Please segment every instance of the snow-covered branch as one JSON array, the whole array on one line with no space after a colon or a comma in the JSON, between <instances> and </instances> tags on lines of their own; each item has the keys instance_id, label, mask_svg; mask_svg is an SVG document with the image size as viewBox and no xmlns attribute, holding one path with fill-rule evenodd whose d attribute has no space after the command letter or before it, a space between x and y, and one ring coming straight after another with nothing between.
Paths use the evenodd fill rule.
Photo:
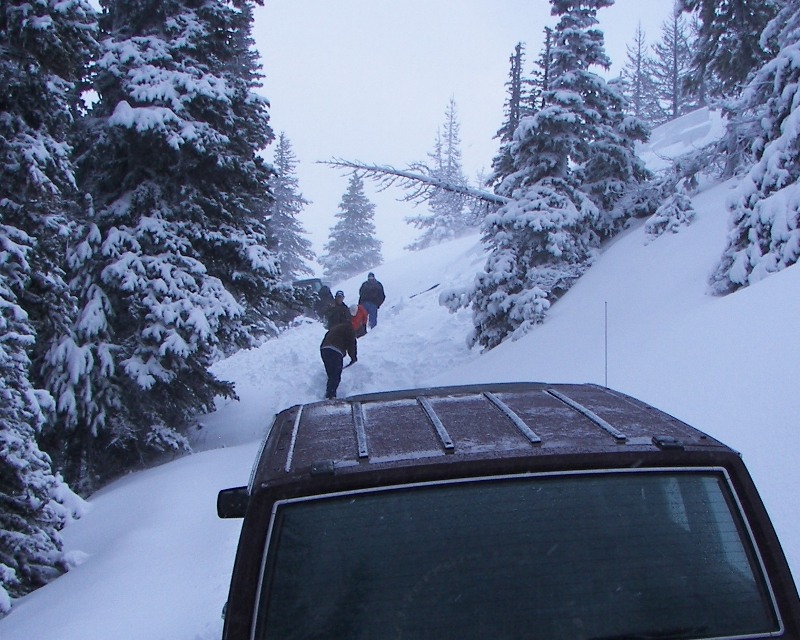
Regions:
<instances>
[{"instance_id":1,"label":"snow-covered branch","mask_svg":"<svg viewBox=\"0 0 800 640\"><path fill-rule=\"evenodd\" d=\"M509 199L492 193L460 184L444 181L431 175L429 170L422 164L412 166L407 170L403 170L387 165L373 165L355 161L348 161L334 158L328 161L319 161L319 163L338 168L353 170L362 178L367 177L379 183L381 190L396 185L410 192L403 200L414 202L422 202L428 199L436 188L457 193L465 197L486 202L495 205L502 205L508 203Z\"/></svg>"}]
</instances>

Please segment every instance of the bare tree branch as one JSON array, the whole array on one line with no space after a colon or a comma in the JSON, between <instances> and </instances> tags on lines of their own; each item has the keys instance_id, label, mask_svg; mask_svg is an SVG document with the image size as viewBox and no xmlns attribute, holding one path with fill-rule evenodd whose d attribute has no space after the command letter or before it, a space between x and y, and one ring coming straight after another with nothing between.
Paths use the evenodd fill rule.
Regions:
<instances>
[{"instance_id":1,"label":"bare tree branch","mask_svg":"<svg viewBox=\"0 0 800 640\"><path fill-rule=\"evenodd\" d=\"M431 196L435 189L441 189L457 193L467 198L482 201L496 206L506 204L510 199L489 192L473 188L466 185L449 183L433 176L429 168L423 164L410 165L409 170L402 170L386 165L372 165L356 161L348 161L334 158L328 161L318 161L319 164L323 164L333 167L355 171L362 178L370 178L378 183L380 191L392 186L398 186L410 192L401 200L417 203L424 202Z\"/></svg>"}]
</instances>

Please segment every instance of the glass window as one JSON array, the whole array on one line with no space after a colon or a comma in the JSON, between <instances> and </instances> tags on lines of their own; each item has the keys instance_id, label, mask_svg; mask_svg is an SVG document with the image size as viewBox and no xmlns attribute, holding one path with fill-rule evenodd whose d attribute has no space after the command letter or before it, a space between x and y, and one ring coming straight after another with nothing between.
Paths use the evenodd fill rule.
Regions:
<instances>
[{"instance_id":1,"label":"glass window","mask_svg":"<svg viewBox=\"0 0 800 640\"><path fill-rule=\"evenodd\" d=\"M363 638L503 639L722 638L780 631L771 597L725 477L721 472L672 470L533 476L408 487L284 503L276 508L260 598L256 637L260 639Z\"/></svg>"}]
</instances>

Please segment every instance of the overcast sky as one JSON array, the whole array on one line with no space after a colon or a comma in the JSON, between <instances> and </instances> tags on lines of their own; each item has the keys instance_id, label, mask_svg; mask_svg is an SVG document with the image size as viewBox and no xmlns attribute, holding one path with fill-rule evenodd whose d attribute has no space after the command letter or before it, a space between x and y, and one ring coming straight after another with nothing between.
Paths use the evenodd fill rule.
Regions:
<instances>
[{"instance_id":1,"label":"overcast sky","mask_svg":"<svg viewBox=\"0 0 800 640\"><path fill-rule=\"evenodd\" d=\"M502 121L510 56L518 40L526 43L526 73L541 50L544 27L556 24L546 0L268 0L256 10L255 36L265 75L263 93L270 101L273 130L287 134L299 161L297 173L302 194L312 202L300 218L318 250L325 241L349 179L341 171L314 163L336 157L399 166L427 159L451 96L455 99L460 126L465 175L473 180L481 169L488 171L498 146L494 136ZM616 4L597 13L612 63L611 76L619 72L639 20L649 42L657 41L673 0L617 0ZM395 200L404 193L396 188L378 194L372 183L366 185L369 198L376 204L376 222L387 260L418 234L403 222L404 216L426 212Z\"/></svg>"}]
</instances>

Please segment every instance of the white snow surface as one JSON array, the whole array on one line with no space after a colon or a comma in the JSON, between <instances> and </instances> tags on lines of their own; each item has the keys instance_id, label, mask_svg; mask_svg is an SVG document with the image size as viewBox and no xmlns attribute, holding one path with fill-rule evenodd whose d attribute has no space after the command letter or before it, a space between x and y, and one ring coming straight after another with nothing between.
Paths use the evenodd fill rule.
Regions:
<instances>
[{"instance_id":1,"label":"white snow surface","mask_svg":"<svg viewBox=\"0 0 800 640\"><path fill-rule=\"evenodd\" d=\"M669 412L740 450L758 486L796 576L800 570L800 536L795 488L800 485L800 443L795 434L800 413L798 337L800 330L800 270L795 265L725 298L707 294L707 279L722 253L728 226L727 201L733 182L707 188L692 199L698 216L691 225L648 242L640 222L610 244L587 274L551 309L545 323L517 341L509 341L487 353L467 349L465 338L471 327L469 311L451 314L437 303L442 289L468 284L485 261L477 235L407 255L373 270L388 292L377 327L359 341L359 362L344 371L339 395L433 385L493 381L593 382L628 393ZM15 603L11 613L0 621L0 638L10 640L83 640L88 637L121 640L210 640L220 638L224 605L241 521L217 519L215 505L217 490L246 483L259 445L275 412L294 404L319 400L326 382L317 348L324 333L321 324L307 320L257 349L236 354L213 367L219 377L235 381L240 400L223 402L190 437L197 453L118 480L90 498L88 514L64 528L65 548L75 565L66 575ZM719 120L703 111L689 118L689 131L676 122L657 131L654 148L643 147L642 154L652 166L707 137ZM347 302L354 302L366 273L333 286L345 290Z\"/></svg>"}]
</instances>

